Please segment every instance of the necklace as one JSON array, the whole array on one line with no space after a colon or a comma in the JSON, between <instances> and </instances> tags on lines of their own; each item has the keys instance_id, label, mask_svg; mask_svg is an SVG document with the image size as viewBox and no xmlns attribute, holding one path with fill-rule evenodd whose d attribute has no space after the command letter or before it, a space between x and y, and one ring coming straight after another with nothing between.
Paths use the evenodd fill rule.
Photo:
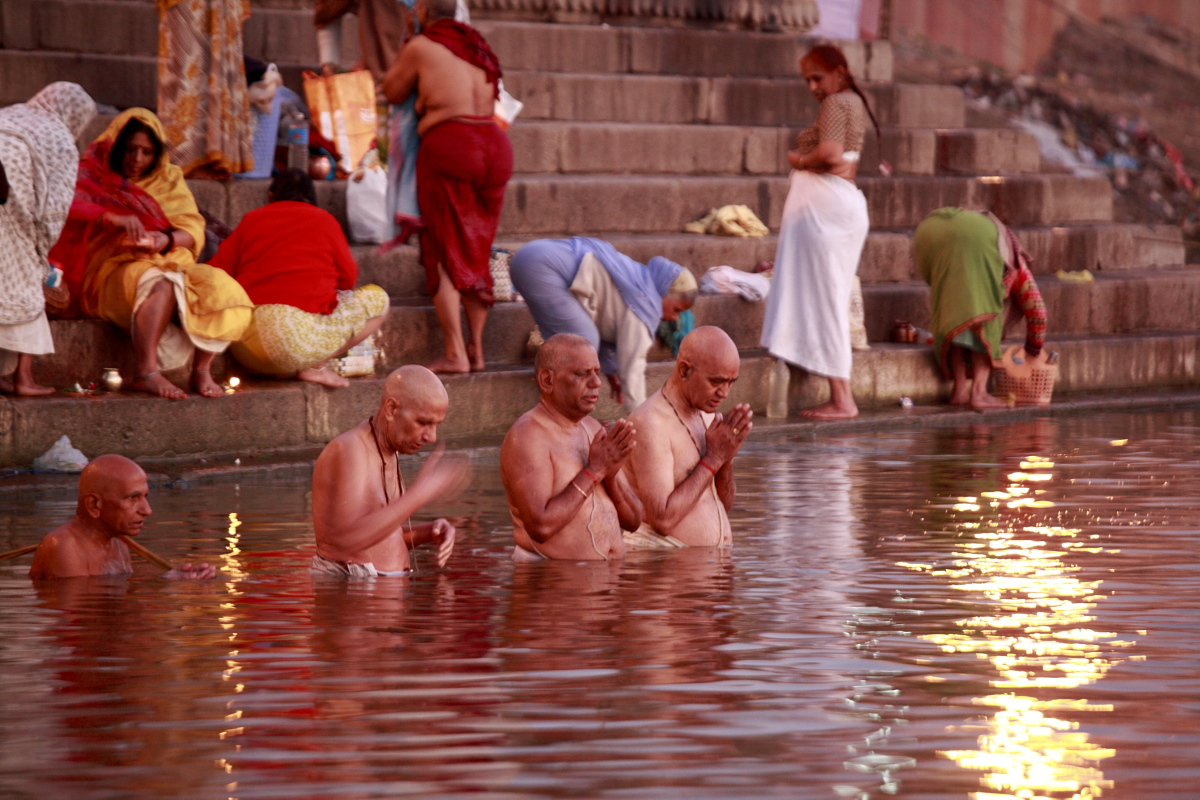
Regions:
<instances>
[{"instance_id":1,"label":"necklace","mask_svg":"<svg viewBox=\"0 0 1200 800\"><path fill-rule=\"evenodd\" d=\"M667 394L665 386L661 392L662 396L673 412L676 419L687 433L688 437L702 461L705 455L691 428L684 422L676 407ZM721 500L716 488L715 473L709 487L713 495L713 499L716 510L718 537L720 537L722 529L721 518ZM698 460L696 468L701 467Z\"/></svg>"},{"instance_id":2,"label":"necklace","mask_svg":"<svg viewBox=\"0 0 1200 800\"><path fill-rule=\"evenodd\" d=\"M692 430L683 420L676 407L669 397L664 389L662 393L663 398L667 403L673 412L675 417L679 423L685 430L688 434L689 441L691 442L702 459L704 454L699 444L696 440Z\"/></svg>"},{"instance_id":3,"label":"necklace","mask_svg":"<svg viewBox=\"0 0 1200 800\"><path fill-rule=\"evenodd\" d=\"M374 423L373 415L368 420L373 442L381 461L381 480L386 504L390 504L390 498L388 490L388 482L386 472L387 461L380 444ZM393 457L396 468L398 488L399 492L398 497L403 495L405 491L402 473L400 469L399 454L395 453ZM417 571L414 548L407 548L410 560L410 566L413 572ZM410 537L412 536L412 529L411 520L407 520L407 524Z\"/></svg>"}]
</instances>

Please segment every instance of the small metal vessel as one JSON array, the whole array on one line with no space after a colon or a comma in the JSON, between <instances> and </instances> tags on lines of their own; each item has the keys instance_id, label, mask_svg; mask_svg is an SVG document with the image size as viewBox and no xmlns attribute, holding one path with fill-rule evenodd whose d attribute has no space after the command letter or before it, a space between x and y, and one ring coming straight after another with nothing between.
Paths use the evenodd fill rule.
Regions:
<instances>
[{"instance_id":1,"label":"small metal vessel","mask_svg":"<svg viewBox=\"0 0 1200 800\"><path fill-rule=\"evenodd\" d=\"M120 390L123 382L120 374L118 368L104 368L102 372L101 383L105 390L111 392L116 392Z\"/></svg>"}]
</instances>

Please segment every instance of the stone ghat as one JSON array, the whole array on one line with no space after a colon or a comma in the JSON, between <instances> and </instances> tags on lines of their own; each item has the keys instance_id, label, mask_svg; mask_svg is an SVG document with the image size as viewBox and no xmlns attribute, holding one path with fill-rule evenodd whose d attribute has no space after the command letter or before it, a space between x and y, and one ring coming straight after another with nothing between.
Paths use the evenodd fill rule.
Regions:
<instances>
[{"instance_id":1,"label":"stone ghat","mask_svg":"<svg viewBox=\"0 0 1200 800\"><path fill-rule=\"evenodd\" d=\"M1081 283L1049 276L1038 278L1047 305L1051 342L1061 338L1173 332L1186 333L1196 329L1195 310L1200 307L1200 269L1183 267L1171 269L1100 272L1093 283ZM57 353L35 359L34 374L43 384L62 387L96 380L104 367L117 367L126 376L134 374L135 365L131 342L123 332L100 320L53 321L52 327ZM385 353L386 369L409 363L427 363L441 354L444 344L434 309L425 298L407 298L393 305L378 340ZM930 324L929 289L922 281L870 282L863 287L866 329L872 343L888 342L894 322L902 319L927 329ZM489 315L484 343L484 358L492 366L529 365L525 345L536 324L524 303L498 303ZM727 331L739 347L746 350L758 347L765 302L748 302L733 296L701 295L694 309L697 325L717 325ZM232 367L223 356L214 369L221 375ZM663 348L655 348L650 357L665 360L671 356ZM243 374L239 367L232 366L233 373Z\"/></svg>"},{"instance_id":2,"label":"stone ghat","mask_svg":"<svg viewBox=\"0 0 1200 800\"><path fill-rule=\"evenodd\" d=\"M96 397L0 398L0 467L26 466L64 433L87 455L118 451L131 457L225 452L247 454L319 444L365 419L378 403L382 381L362 378L343 391L289 382L250 382L233 395L213 400L194 396L176 402L127 392ZM1059 394L1193 386L1200 380L1200 332L1182 334L1054 339L1054 348L1061 353ZM511 367L444 379L452 403L440 436L450 440L501 436L518 416L538 401L531 368ZM906 395L919 403L932 403L947 393L927 347L885 344L856 354L851 388L863 408L890 406ZM758 414L765 414L775 361L760 351L743 351L742 372L729 402L748 402ZM793 370L787 397L789 414L824 399L827 382ZM651 390L657 389L670 373L671 362L651 363L648 375ZM597 415L606 421L621 415L604 391Z\"/></svg>"}]
</instances>

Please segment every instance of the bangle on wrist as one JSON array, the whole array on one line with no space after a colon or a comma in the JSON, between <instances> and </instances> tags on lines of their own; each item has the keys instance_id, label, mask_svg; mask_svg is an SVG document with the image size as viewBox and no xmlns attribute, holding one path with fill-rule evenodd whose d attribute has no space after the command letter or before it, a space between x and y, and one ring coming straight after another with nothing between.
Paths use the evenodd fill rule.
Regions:
<instances>
[{"instance_id":1,"label":"bangle on wrist","mask_svg":"<svg viewBox=\"0 0 1200 800\"><path fill-rule=\"evenodd\" d=\"M586 500L588 494L582 489L578 486L574 479L573 479L570 484L572 488L573 488Z\"/></svg>"},{"instance_id":2,"label":"bangle on wrist","mask_svg":"<svg viewBox=\"0 0 1200 800\"><path fill-rule=\"evenodd\" d=\"M162 250L158 253L165 256L174 246L174 229L170 229L165 232L167 237L167 243Z\"/></svg>"},{"instance_id":3,"label":"bangle on wrist","mask_svg":"<svg viewBox=\"0 0 1200 800\"><path fill-rule=\"evenodd\" d=\"M699 462L699 465L704 467L706 469L715 477L717 470L707 463L707 461L702 458Z\"/></svg>"}]
</instances>

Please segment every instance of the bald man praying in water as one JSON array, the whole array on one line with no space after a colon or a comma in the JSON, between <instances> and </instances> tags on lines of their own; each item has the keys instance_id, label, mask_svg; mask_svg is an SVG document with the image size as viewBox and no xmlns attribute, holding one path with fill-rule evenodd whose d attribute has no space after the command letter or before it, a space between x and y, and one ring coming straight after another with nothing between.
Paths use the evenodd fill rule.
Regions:
<instances>
[{"instance_id":1,"label":"bald man praying in water","mask_svg":"<svg viewBox=\"0 0 1200 800\"><path fill-rule=\"evenodd\" d=\"M639 432L639 444L624 468L643 506L646 523L658 534L671 536L688 546L728 546L733 543L728 515L737 494L732 462L753 426L749 405L736 405L725 418L717 411L740 374L740 358L735 344L723 330L709 325L692 330L682 341L675 368L667 383L629 416Z\"/></svg>"},{"instance_id":2,"label":"bald man praying in water","mask_svg":"<svg viewBox=\"0 0 1200 800\"><path fill-rule=\"evenodd\" d=\"M131 574L133 569L128 547L120 536L139 536L146 519L153 513L148 498L149 488L146 475L140 466L128 458L118 455L102 455L91 461L83 470L80 476L76 514L74 518L45 536L37 549L29 575L36 579ZM205 579L215 576L215 570L207 564L196 566L187 564L164 573L164 577L182 579Z\"/></svg>"},{"instance_id":3,"label":"bald man praying in water","mask_svg":"<svg viewBox=\"0 0 1200 800\"><path fill-rule=\"evenodd\" d=\"M627 420L619 420L607 430L590 416L596 407L602 382L597 352L585 338L572 334L557 334L546 341L538 351L535 368L541 399L537 406L520 417L507 434L501 448L501 472L514 526L514 561L533 561L542 558L578 560L607 560L624 556L623 530L636 530L641 522L641 505L620 469L636 446L636 430Z\"/></svg>"},{"instance_id":4,"label":"bald man praying in water","mask_svg":"<svg viewBox=\"0 0 1200 800\"><path fill-rule=\"evenodd\" d=\"M386 377L381 404L373 416L329 442L314 465L312 504L317 553L313 561L313 572L358 577L400 575L411 569L410 550L426 542L436 545L438 566L444 566L454 549L456 530L446 518L414 526L409 519L424 506L456 493L465 483L469 472L465 460L443 456L441 447L428 457L411 486L405 489L399 468L398 455L416 453L422 446L436 442L438 428L448 412L448 396L440 380L426 368L412 365L399 368Z\"/></svg>"}]
</instances>

